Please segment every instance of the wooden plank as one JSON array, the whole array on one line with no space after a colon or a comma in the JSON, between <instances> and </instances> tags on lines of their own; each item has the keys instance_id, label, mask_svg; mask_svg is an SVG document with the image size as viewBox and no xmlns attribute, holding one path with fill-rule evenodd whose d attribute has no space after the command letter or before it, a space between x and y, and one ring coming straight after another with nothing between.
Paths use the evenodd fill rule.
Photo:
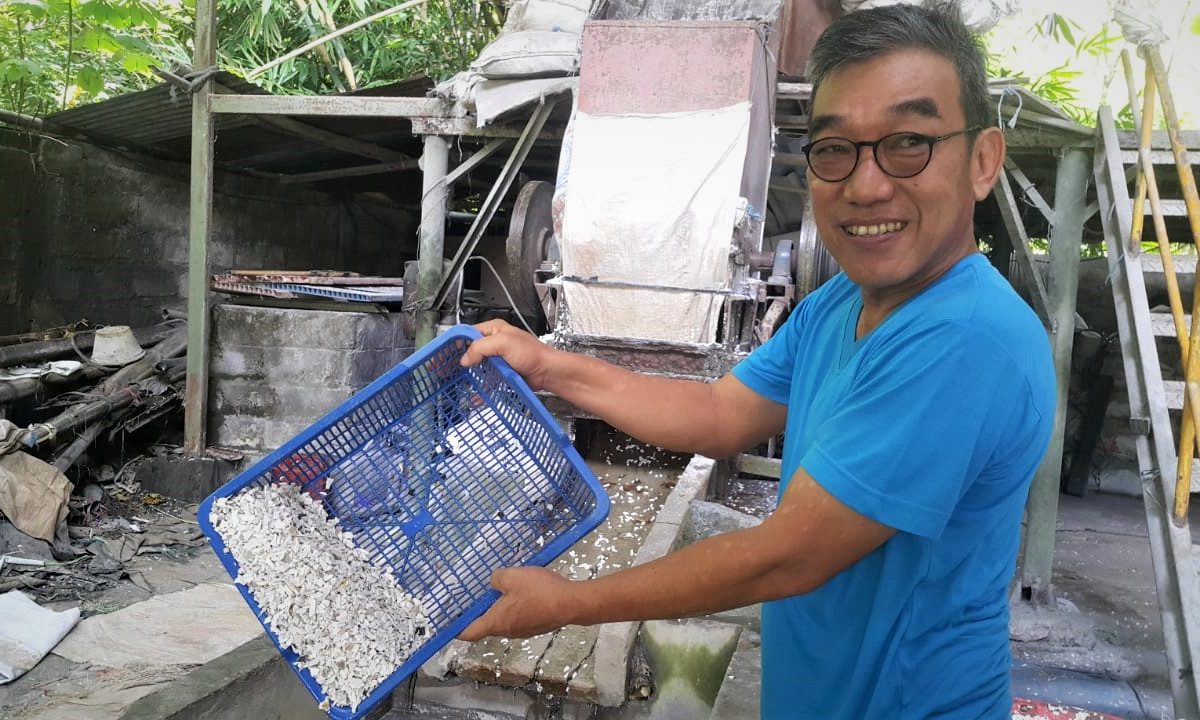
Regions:
<instances>
[{"instance_id":1,"label":"wooden plank","mask_svg":"<svg viewBox=\"0 0 1200 720\"><path fill-rule=\"evenodd\" d=\"M211 112L225 114L315 116L339 116L407 118L423 117L446 118L451 116L452 106L446 101L435 98L350 96L294 96L215 94L208 97L208 105Z\"/></svg>"},{"instance_id":2,"label":"wooden plank","mask_svg":"<svg viewBox=\"0 0 1200 720\"><path fill-rule=\"evenodd\" d=\"M782 473L782 459L766 458L761 456L749 454L739 454L735 461L737 472L779 479Z\"/></svg>"}]
</instances>

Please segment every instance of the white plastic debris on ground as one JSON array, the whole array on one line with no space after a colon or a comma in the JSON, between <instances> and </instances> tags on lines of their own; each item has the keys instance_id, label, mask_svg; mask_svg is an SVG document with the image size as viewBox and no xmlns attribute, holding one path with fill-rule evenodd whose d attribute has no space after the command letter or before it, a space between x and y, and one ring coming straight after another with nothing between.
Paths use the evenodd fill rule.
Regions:
<instances>
[{"instance_id":1,"label":"white plastic debris on ground","mask_svg":"<svg viewBox=\"0 0 1200 720\"><path fill-rule=\"evenodd\" d=\"M570 331L579 335L640 338L690 343L713 343L730 273L730 253L736 220L750 124L750 103L743 102L722 109L649 115L591 115L577 111L572 121L569 180L563 192L561 244L565 295L570 312ZM630 286L657 286L671 289L652 289Z\"/></svg>"},{"instance_id":2,"label":"white plastic debris on ground","mask_svg":"<svg viewBox=\"0 0 1200 720\"><path fill-rule=\"evenodd\" d=\"M213 524L241 568L236 581L250 589L281 644L293 648L333 703L354 708L432 635L420 602L403 590L386 568L371 564L368 552L355 546L349 533L342 532L336 522L328 518L320 504L293 483L248 489L213 504Z\"/></svg>"},{"instance_id":3,"label":"white plastic debris on ground","mask_svg":"<svg viewBox=\"0 0 1200 720\"><path fill-rule=\"evenodd\" d=\"M23 593L14 590L0 595L0 685L16 679L31 669L63 639L79 621L81 611L77 608L57 612L40 606Z\"/></svg>"}]
</instances>

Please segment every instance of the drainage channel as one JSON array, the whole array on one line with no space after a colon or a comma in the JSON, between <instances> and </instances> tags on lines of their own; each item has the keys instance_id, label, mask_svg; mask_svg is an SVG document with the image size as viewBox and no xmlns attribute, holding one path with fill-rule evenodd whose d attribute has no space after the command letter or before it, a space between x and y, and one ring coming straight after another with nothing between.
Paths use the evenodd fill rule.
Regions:
<instances>
[{"instance_id":1,"label":"drainage channel","mask_svg":"<svg viewBox=\"0 0 1200 720\"><path fill-rule=\"evenodd\" d=\"M472 644L455 641L427 663L414 679L400 688L389 707L377 708L372 717L390 719L439 717L490 720L509 718L630 718L629 688L649 694L648 668L638 641L640 623L614 623L590 627L573 626L529 640L488 639ZM692 501L705 499L715 464L706 458L676 455L644 446L613 432L592 440L587 461L608 492L613 504L608 520L550 566L573 580L595 577L660 557L679 545ZM135 702L122 720L189 720L193 718L239 718L304 720L325 717L264 636L196 670L167 688ZM730 658L727 652L710 680L718 683ZM731 653L739 638L724 638Z\"/></svg>"}]
</instances>

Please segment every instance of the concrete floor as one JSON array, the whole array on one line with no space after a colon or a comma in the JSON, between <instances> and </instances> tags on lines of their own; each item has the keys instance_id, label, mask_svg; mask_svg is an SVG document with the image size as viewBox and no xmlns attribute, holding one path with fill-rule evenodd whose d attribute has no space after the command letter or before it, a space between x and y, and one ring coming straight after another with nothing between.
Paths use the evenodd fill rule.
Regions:
<instances>
[{"instance_id":1,"label":"concrete floor","mask_svg":"<svg viewBox=\"0 0 1200 720\"><path fill-rule=\"evenodd\" d=\"M1167 679L1167 667L1143 505L1140 497L1090 492L1085 498L1060 495L1053 587L1059 607L1052 611L1035 611L1015 594L1012 607L1013 692L1020 697L1052 701L1109 713L1131 720L1169 720L1175 717ZM741 478L732 481L726 505L762 517L774 507L774 482ZM1192 512L1193 539L1200 542L1200 511Z\"/></svg>"},{"instance_id":2,"label":"concrete floor","mask_svg":"<svg viewBox=\"0 0 1200 720\"><path fill-rule=\"evenodd\" d=\"M1167 666L1142 499L1127 496L1092 493L1083 498L1061 495L1056 542L1053 586L1059 607L1052 611L1035 611L1019 599L1013 602L1013 652L1018 674L1023 671L1051 675L1057 670L1078 672L1108 685L1108 693L1121 699L1122 716L1167 719L1174 717L1167 679ZM1200 514L1192 513L1193 540L1200 540ZM1059 701L1077 705L1088 698L1059 697ZM1101 685L1093 685L1088 695L1098 695ZM1119 708L1092 708L1114 712Z\"/></svg>"}]
</instances>

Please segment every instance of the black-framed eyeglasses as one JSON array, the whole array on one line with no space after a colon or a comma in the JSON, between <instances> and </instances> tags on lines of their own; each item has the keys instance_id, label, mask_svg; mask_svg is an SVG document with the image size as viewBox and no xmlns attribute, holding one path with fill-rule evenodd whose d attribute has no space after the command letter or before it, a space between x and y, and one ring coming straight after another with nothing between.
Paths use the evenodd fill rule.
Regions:
<instances>
[{"instance_id":1,"label":"black-framed eyeglasses","mask_svg":"<svg viewBox=\"0 0 1200 720\"><path fill-rule=\"evenodd\" d=\"M979 131L981 127L975 126L955 132L934 136L913 132L899 132L890 134L874 141L855 141L840 137L821 138L802 147L810 169L816 177L827 182L842 182L856 170L862 148L871 147L876 163L884 173L896 178L909 178L920 174L930 163L934 145L944 140Z\"/></svg>"}]
</instances>

